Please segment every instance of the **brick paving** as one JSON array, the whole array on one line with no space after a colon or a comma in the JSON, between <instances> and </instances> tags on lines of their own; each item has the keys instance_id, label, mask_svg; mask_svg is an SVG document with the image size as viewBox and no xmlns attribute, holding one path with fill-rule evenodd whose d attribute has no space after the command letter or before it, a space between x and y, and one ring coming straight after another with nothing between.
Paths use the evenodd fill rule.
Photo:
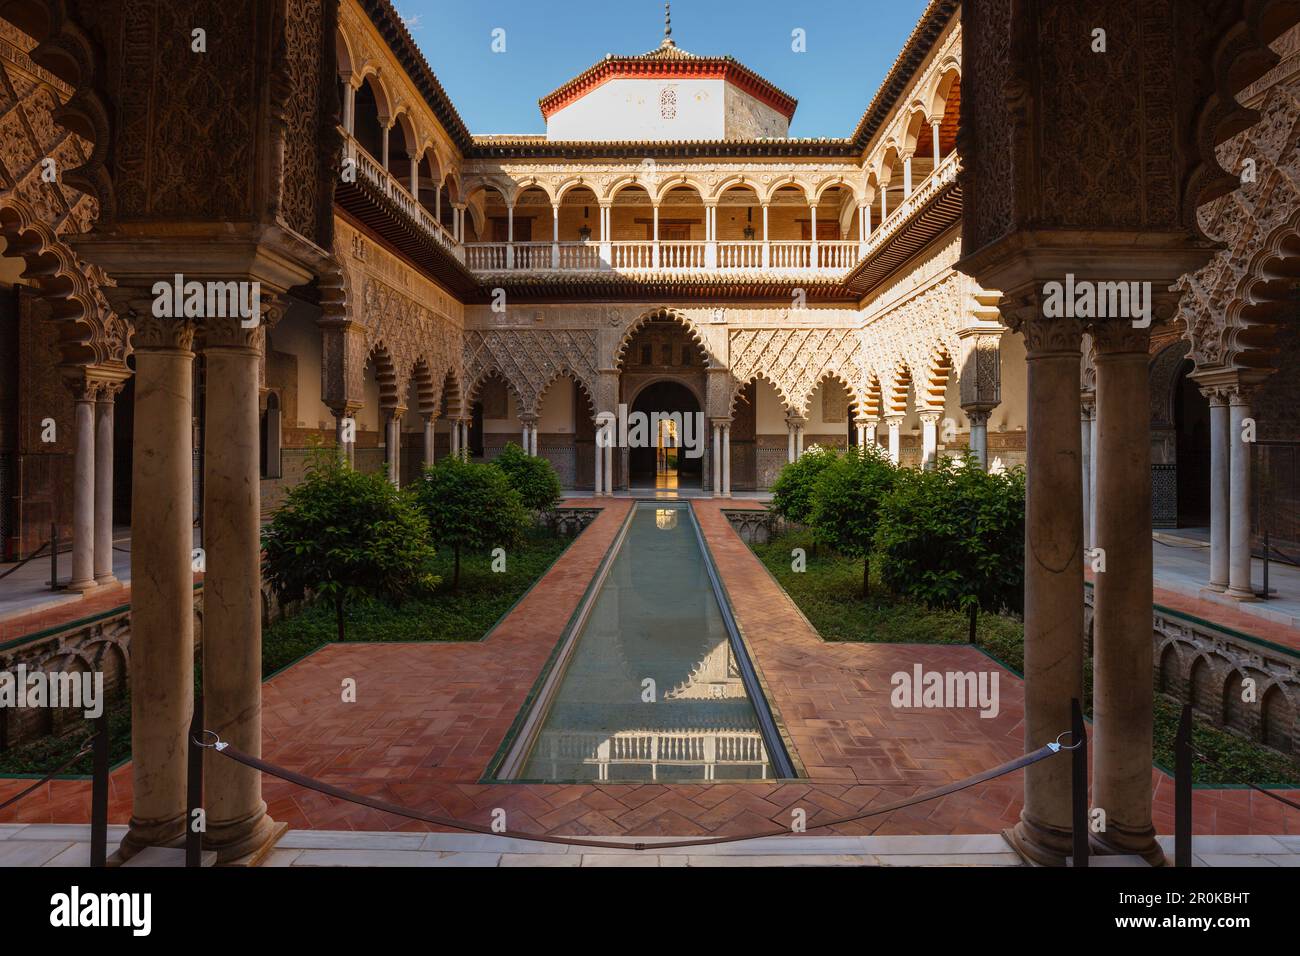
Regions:
<instances>
[{"instance_id":1,"label":"brick paving","mask_svg":"<svg viewBox=\"0 0 1300 956\"><path fill-rule=\"evenodd\" d=\"M1020 680L968 646L824 643L731 527L714 499L692 502L775 710L808 778L764 783L551 785L479 783L632 503L617 499L596 502L605 510L488 638L473 644L331 644L268 681L264 690L264 756L270 761L344 787L422 810L486 824L494 808L505 808L511 829L558 834L647 835L741 834L789 825L794 808L805 809L810 824L876 806L963 778L1023 752L1023 689ZM1017 820L1023 780L1015 774L936 801L837 829L843 834L992 834ZM917 664L928 670L998 670L1001 708L996 718L982 719L976 710L892 708L890 676ZM263 789L272 815L296 828L323 830L422 830L430 827L341 802L268 778ZM1300 834L1300 815L1248 790L1197 790L1196 832L1225 834ZM0 822L75 822L89 819L88 782L58 781L0 815ZM131 778L125 766L114 773L111 820L123 823L129 816ZM1157 831L1172 832L1172 781L1155 771ZM339 688L348 676L357 681L357 702L342 703ZM22 788L23 781L0 780L0 800ZM729 509L754 505L728 500Z\"/></svg>"}]
</instances>

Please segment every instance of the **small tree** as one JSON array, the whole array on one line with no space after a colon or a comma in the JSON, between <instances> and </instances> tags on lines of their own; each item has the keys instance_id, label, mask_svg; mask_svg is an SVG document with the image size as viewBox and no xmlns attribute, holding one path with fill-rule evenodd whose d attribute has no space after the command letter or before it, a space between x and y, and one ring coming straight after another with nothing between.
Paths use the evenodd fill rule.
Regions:
<instances>
[{"instance_id":1,"label":"small tree","mask_svg":"<svg viewBox=\"0 0 1300 956\"><path fill-rule=\"evenodd\" d=\"M897 470L875 445L860 449L850 449L841 457L834 457L830 465L822 471L813 487L811 510L809 517L815 540L820 540L846 556L860 558L863 562L863 597L868 596L870 560L880 503L891 488Z\"/></svg>"},{"instance_id":2,"label":"small tree","mask_svg":"<svg viewBox=\"0 0 1300 956\"><path fill-rule=\"evenodd\" d=\"M833 449L813 445L794 461L784 465L772 487L772 498L770 509L788 521L805 525L810 523L814 485L821 474L838 459Z\"/></svg>"},{"instance_id":3,"label":"small tree","mask_svg":"<svg viewBox=\"0 0 1300 956\"><path fill-rule=\"evenodd\" d=\"M933 471L902 471L881 508L876 543L883 560L882 576L891 589L932 607L968 611L973 623L978 612L1023 609L1025 475L1019 468L1000 474L986 474L971 456L964 459L941 459Z\"/></svg>"},{"instance_id":4,"label":"small tree","mask_svg":"<svg viewBox=\"0 0 1300 956\"><path fill-rule=\"evenodd\" d=\"M290 490L285 501L262 532L265 576L281 600L297 600L309 591L334 604L339 641L345 637L345 609L347 602L370 596L383 596L398 599L416 591L436 586L438 579L427 570L435 551L429 541L428 523L408 494L397 489L383 474L358 472L340 460L333 449L319 449L313 454L304 480Z\"/></svg>"},{"instance_id":5,"label":"small tree","mask_svg":"<svg viewBox=\"0 0 1300 956\"><path fill-rule=\"evenodd\" d=\"M511 441L491 463L502 471L511 485L518 493L524 507L531 512L544 515L553 511L562 498L562 485L554 468L546 458L526 454L518 444Z\"/></svg>"},{"instance_id":6,"label":"small tree","mask_svg":"<svg viewBox=\"0 0 1300 956\"><path fill-rule=\"evenodd\" d=\"M414 492L436 542L452 548L454 555L453 591L458 591L462 551L496 547L511 547L519 541L528 522L528 515L517 492L510 485L503 470L490 464L464 461L455 457L447 457L425 471L421 480L414 485Z\"/></svg>"}]
</instances>

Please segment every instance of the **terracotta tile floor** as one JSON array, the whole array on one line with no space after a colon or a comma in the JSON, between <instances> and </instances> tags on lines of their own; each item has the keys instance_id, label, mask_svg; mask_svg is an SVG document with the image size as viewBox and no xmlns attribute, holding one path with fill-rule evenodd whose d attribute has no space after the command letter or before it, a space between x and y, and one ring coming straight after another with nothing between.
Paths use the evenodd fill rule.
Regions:
<instances>
[{"instance_id":1,"label":"terracotta tile floor","mask_svg":"<svg viewBox=\"0 0 1300 956\"><path fill-rule=\"evenodd\" d=\"M974 711L895 709L890 705L890 676L898 670L983 670L997 665L965 646L824 643L725 520L717 500L692 502L774 706L809 777L792 782L698 785L484 785L479 782L632 502L604 500L604 511L492 635L478 644L330 645L267 682L264 692L264 754L269 761L391 802L485 823L494 808L505 808L510 829L567 834L735 834L789 825L793 808L804 808L810 824L888 802L965 777L1022 753L1022 682L999 668L1001 713L989 720ZM888 834L990 833L1014 822L1021 808L1021 775L1015 774L948 797L844 828L840 832ZM425 826L341 802L268 778L263 790L272 815L296 828L344 830L429 829ZM1197 833L1300 833L1300 815L1248 790L1197 790ZM0 815L0 822L74 822L89 819L87 781L59 781ZM114 773L111 820L124 823L129 815L131 780L128 766ZM1172 781L1155 771L1157 830L1172 832ZM357 702L341 703L340 684L348 676L357 680ZM0 800L22 788L23 781L0 781Z\"/></svg>"}]
</instances>

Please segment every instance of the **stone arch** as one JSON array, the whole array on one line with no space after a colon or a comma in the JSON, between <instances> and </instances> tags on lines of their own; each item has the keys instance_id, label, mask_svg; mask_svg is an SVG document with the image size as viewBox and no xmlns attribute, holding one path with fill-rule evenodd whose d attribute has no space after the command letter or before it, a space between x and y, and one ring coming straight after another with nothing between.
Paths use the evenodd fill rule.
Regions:
<instances>
[{"instance_id":1,"label":"stone arch","mask_svg":"<svg viewBox=\"0 0 1300 956\"><path fill-rule=\"evenodd\" d=\"M634 390L624 398L629 407L633 406L638 396L649 387L667 382L684 387L696 398L699 403L701 411L707 413L708 407L706 389L702 389L697 381L693 380L691 376L670 374L660 374L636 383Z\"/></svg>"},{"instance_id":2,"label":"stone arch","mask_svg":"<svg viewBox=\"0 0 1300 956\"><path fill-rule=\"evenodd\" d=\"M490 380L495 379L501 381L514 396L519 415L535 415L537 411L537 396L514 380L509 375L500 365L494 363L484 367L470 384L465 396L466 409L479 399L484 385Z\"/></svg>"},{"instance_id":3,"label":"stone arch","mask_svg":"<svg viewBox=\"0 0 1300 956\"><path fill-rule=\"evenodd\" d=\"M462 376L455 367L448 369L443 379L440 397L439 406L441 417L448 419L455 420L465 417L467 413L466 400L462 384Z\"/></svg>"},{"instance_id":4,"label":"stone arch","mask_svg":"<svg viewBox=\"0 0 1300 956\"><path fill-rule=\"evenodd\" d=\"M862 413L866 418L878 420L882 418L884 413L883 403L884 396L879 375L873 372L867 375L863 389L863 400Z\"/></svg>"},{"instance_id":5,"label":"stone arch","mask_svg":"<svg viewBox=\"0 0 1300 956\"><path fill-rule=\"evenodd\" d=\"M1221 718L1223 727L1250 736L1254 736L1254 716L1251 705L1242 700L1242 681L1249 676L1246 669L1241 667L1231 667L1223 678L1221 686Z\"/></svg>"},{"instance_id":6,"label":"stone arch","mask_svg":"<svg viewBox=\"0 0 1300 956\"><path fill-rule=\"evenodd\" d=\"M841 187L851 196L855 205L864 201L864 196L861 186L850 178L841 174L836 174L820 180L812 190L812 204L821 204L825 193L834 187Z\"/></svg>"},{"instance_id":7,"label":"stone arch","mask_svg":"<svg viewBox=\"0 0 1300 956\"><path fill-rule=\"evenodd\" d=\"M946 407L947 390L953 375L955 364L948 347L944 343L939 343L931 349L924 380L917 389L917 405L941 412Z\"/></svg>"},{"instance_id":8,"label":"stone arch","mask_svg":"<svg viewBox=\"0 0 1300 956\"><path fill-rule=\"evenodd\" d=\"M764 192L760 183L745 173L739 173L725 177L719 181L708 197L716 202L728 191L734 188L749 188L759 200L763 201Z\"/></svg>"},{"instance_id":9,"label":"stone arch","mask_svg":"<svg viewBox=\"0 0 1300 956\"><path fill-rule=\"evenodd\" d=\"M627 349L634 335L649 322L656 320L671 320L683 326L693 343L698 347L705 358L705 368L718 367L715 359L707 346L704 336L699 328L682 311L668 307L659 307L643 313L626 326L619 342L612 354L611 366L621 366L625 363Z\"/></svg>"},{"instance_id":10,"label":"stone arch","mask_svg":"<svg viewBox=\"0 0 1300 956\"><path fill-rule=\"evenodd\" d=\"M1210 657L1204 654L1199 654L1194 659L1189 669L1188 684L1188 697L1194 708L1204 714L1218 718L1222 715L1221 685L1215 679L1215 666Z\"/></svg>"},{"instance_id":11,"label":"stone arch","mask_svg":"<svg viewBox=\"0 0 1300 956\"><path fill-rule=\"evenodd\" d=\"M823 369L803 396L798 408L800 415L807 415L810 407L813 395L829 381L833 380L837 382L844 388L848 395L850 404L854 410L851 414L850 421L865 404L859 391L850 381L850 377L845 375L840 369L829 367Z\"/></svg>"},{"instance_id":12,"label":"stone arch","mask_svg":"<svg viewBox=\"0 0 1300 956\"><path fill-rule=\"evenodd\" d=\"M586 398L592 417L597 413L597 401L595 383L587 381L585 377L577 370L566 363L557 367L554 372L537 391L535 400L537 413L540 414L547 394L556 383L563 379L569 379L576 383Z\"/></svg>"},{"instance_id":13,"label":"stone arch","mask_svg":"<svg viewBox=\"0 0 1300 956\"><path fill-rule=\"evenodd\" d=\"M934 78L927 96L928 114L931 122L944 116L948 102L955 90L960 91L961 60L954 56L947 56L934 73Z\"/></svg>"},{"instance_id":14,"label":"stone arch","mask_svg":"<svg viewBox=\"0 0 1300 956\"><path fill-rule=\"evenodd\" d=\"M342 22L336 25L334 38L335 42L336 63L338 72L341 77L348 78L356 71L356 58L352 42Z\"/></svg>"},{"instance_id":15,"label":"stone arch","mask_svg":"<svg viewBox=\"0 0 1300 956\"><path fill-rule=\"evenodd\" d=\"M766 371L758 369L743 380L733 377L731 382L732 386L727 410L728 414L734 416L736 404L745 388L751 383L755 383L761 380L771 387L778 397L787 416L797 414L797 408L795 404L775 378Z\"/></svg>"},{"instance_id":16,"label":"stone arch","mask_svg":"<svg viewBox=\"0 0 1300 956\"><path fill-rule=\"evenodd\" d=\"M657 204L662 204L669 193L680 188L690 189L696 193L702 205L706 203L708 191L704 185L693 177L683 174L676 174L667 177L652 194L653 201Z\"/></svg>"},{"instance_id":17,"label":"stone arch","mask_svg":"<svg viewBox=\"0 0 1300 956\"><path fill-rule=\"evenodd\" d=\"M1182 657L1178 647L1177 641L1171 639L1159 650L1157 658L1157 690L1180 699L1184 697L1185 689L1182 685Z\"/></svg>"},{"instance_id":18,"label":"stone arch","mask_svg":"<svg viewBox=\"0 0 1300 956\"><path fill-rule=\"evenodd\" d=\"M805 202L810 202L807 184L794 174L787 174L776 177L766 190L765 194L760 194L764 204L771 204L777 192L784 188L793 188L802 194Z\"/></svg>"},{"instance_id":19,"label":"stone arch","mask_svg":"<svg viewBox=\"0 0 1300 956\"><path fill-rule=\"evenodd\" d=\"M575 176L561 181L553 190L554 202L560 203L568 193L577 188L585 188L590 190L598 203L601 199L600 194L597 190L596 185L588 181L584 176Z\"/></svg>"},{"instance_id":20,"label":"stone arch","mask_svg":"<svg viewBox=\"0 0 1300 956\"><path fill-rule=\"evenodd\" d=\"M909 391L914 391L915 380L911 369L905 361L900 360L893 370L888 388L885 394L885 416L892 416L904 415L907 411Z\"/></svg>"},{"instance_id":21,"label":"stone arch","mask_svg":"<svg viewBox=\"0 0 1300 956\"><path fill-rule=\"evenodd\" d=\"M630 188L639 188L649 197L653 198L655 194L655 185L652 177L633 173L616 178L607 186L603 197L592 188L599 202L613 203L620 192Z\"/></svg>"},{"instance_id":22,"label":"stone arch","mask_svg":"<svg viewBox=\"0 0 1300 956\"><path fill-rule=\"evenodd\" d=\"M379 387L381 408L393 408L401 405L406 391L397 366L389 349L381 342L377 342L371 346L366 358L366 366L373 364Z\"/></svg>"},{"instance_id":23,"label":"stone arch","mask_svg":"<svg viewBox=\"0 0 1300 956\"><path fill-rule=\"evenodd\" d=\"M417 409L422 416L437 414L439 396L432 363L426 356L420 356L414 363L409 375L410 386L415 388L417 403Z\"/></svg>"},{"instance_id":24,"label":"stone arch","mask_svg":"<svg viewBox=\"0 0 1300 956\"><path fill-rule=\"evenodd\" d=\"M1289 753L1293 751L1295 745L1296 721L1296 708L1281 684L1275 683L1263 693L1261 700L1261 720L1260 739L1267 746Z\"/></svg>"}]
</instances>

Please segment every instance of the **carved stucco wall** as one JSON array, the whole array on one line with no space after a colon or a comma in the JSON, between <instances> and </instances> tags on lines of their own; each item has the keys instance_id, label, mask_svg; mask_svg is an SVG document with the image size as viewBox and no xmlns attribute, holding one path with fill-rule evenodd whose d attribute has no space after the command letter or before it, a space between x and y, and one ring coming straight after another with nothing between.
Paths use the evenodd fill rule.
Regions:
<instances>
[{"instance_id":1,"label":"carved stucco wall","mask_svg":"<svg viewBox=\"0 0 1300 956\"><path fill-rule=\"evenodd\" d=\"M341 308L351 326L345 336L326 335L322 371L322 395L327 404L347 402L358 408L363 402L363 382L367 360L374 359L381 382L381 403L406 407L412 381L417 383L421 412L445 414L459 410L439 408L445 382L463 383L465 379L462 361L463 306L448 293L340 219L335 220L335 258L340 267L344 299Z\"/></svg>"}]
</instances>

